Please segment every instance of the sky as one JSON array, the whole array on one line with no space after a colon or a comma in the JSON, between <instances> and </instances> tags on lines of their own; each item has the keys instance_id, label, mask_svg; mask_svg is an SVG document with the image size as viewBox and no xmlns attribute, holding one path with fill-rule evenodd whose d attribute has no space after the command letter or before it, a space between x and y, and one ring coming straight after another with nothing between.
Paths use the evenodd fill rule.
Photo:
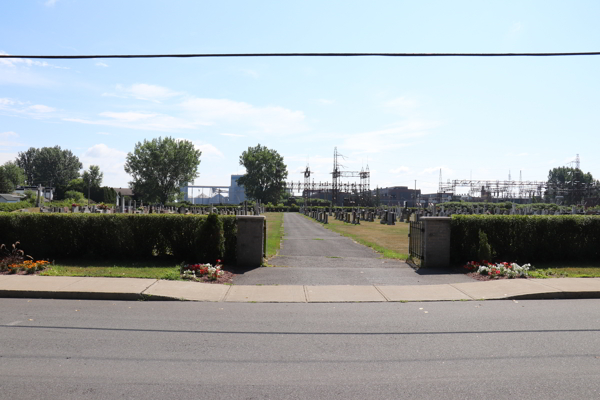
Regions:
<instances>
[{"instance_id":1,"label":"sky","mask_svg":"<svg viewBox=\"0 0 600 400\"><path fill-rule=\"evenodd\" d=\"M303 181L303 172L308 164L315 182L331 181L334 147L342 156L343 170L356 171L369 167L371 188L394 186L416 187L426 193L436 192L441 171L443 182L452 179L502 180L544 181L553 167L569 166L579 154L582 170L600 177L599 147L600 56L579 57L441 58L251 58L54 60L0 59L0 165L26 149L59 146L72 151L85 166L100 165L107 186L126 187L131 178L123 169L126 157L142 141L165 136L192 141L202 152L197 185L229 186L231 175L245 172L238 160L243 151L260 144L278 152L288 166L288 181ZM222 1L22 0L0 2L0 55L44 55L323 52L491 53L524 52L600 52L600 3L596 1L368 1Z\"/></svg>"}]
</instances>

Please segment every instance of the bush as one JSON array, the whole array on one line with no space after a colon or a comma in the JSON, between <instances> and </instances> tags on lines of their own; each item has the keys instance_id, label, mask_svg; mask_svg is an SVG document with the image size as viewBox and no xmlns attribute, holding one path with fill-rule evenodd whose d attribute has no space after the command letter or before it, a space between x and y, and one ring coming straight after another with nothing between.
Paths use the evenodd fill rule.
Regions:
<instances>
[{"instance_id":1,"label":"bush","mask_svg":"<svg viewBox=\"0 0 600 400\"><path fill-rule=\"evenodd\" d=\"M479 255L480 231L487 236L487 240L494 252L493 256L504 261L514 261L535 263L547 261L597 261L600 257L600 217L575 215L561 216L527 216L513 215L509 216L481 215L453 215L451 223L451 258L453 263L461 263L478 259Z\"/></svg>"},{"instance_id":2,"label":"bush","mask_svg":"<svg viewBox=\"0 0 600 400\"><path fill-rule=\"evenodd\" d=\"M26 201L34 202L37 201L37 192L36 192L32 190L25 190L24 192L24 196L23 200ZM43 196L40 196L41 199L43 199Z\"/></svg>"},{"instance_id":3,"label":"bush","mask_svg":"<svg viewBox=\"0 0 600 400\"><path fill-rule=\"evenodd\" d=\"M29 201L18 201L20 202L12 203L0 203L0 212L10 212L15 211L20 209L29 208L33 206L33 203Z\"/></svg>"},{"instance_id":4,"label":"bush","mask_svg":"<svg viewBox=\"0 0 600 400\"><path fill-rule=\"evenodd\" d=\"M492 250L490 245L489 245L487 236L484 232L480 230L479 232L478 255L477 261L487 260L491 260L492 258Z\"/></svg>"},{"instance_id":5,"label":"bush","mask_svg":"<svg viewBox=\"0 0 600 400\"><path fill-rule=\"evenodd\" d=\"M117 194L115 190L109 187L91 187L90 192L90 197L93 201L98 203L115 204L116 202L116 198Z\"/></svg>"},{"instance_id":6,"label":"bush","mask_svg":"<svg viewBox=\"0 0 600 400\"><path fill-rule=\"evenodd\" d=\"M217 258L229 263L235 262L237 221L233 216L207 216L156 214L148 215L114 214L15 214L0 214L0 243L15 243L19 238L23 249L37 259L46 259L92 257L97 259L118 258L150 258L154 256L166 256L173 257L179 262L206 262L215 263Z\"/></svg>"},{"instance_id":7,"label":"bush","mask_svg":"<svg viewBox=\"0 0 600 400\"><path fill-rule=\"evenodd\" d=\"M85 198L84 194L81 192L70 190L65 192L65 199L67 199L71 200L76 203L83 202Z\"/></svg>"},{"instance_id":8,"label":"bush","mask_svg":"<svg viewBox=\"0 0 600 400\"><path fill-rule=\"evenodd\" d=\"M220 218L215 214L209 214L201 228L200 232L203 242L201 247L203 251L201 257L198 259L207 260L212 264L217 263L217 260L222 258L224 253L224 244L223 225Z\"/></svg>"}]
</instances>

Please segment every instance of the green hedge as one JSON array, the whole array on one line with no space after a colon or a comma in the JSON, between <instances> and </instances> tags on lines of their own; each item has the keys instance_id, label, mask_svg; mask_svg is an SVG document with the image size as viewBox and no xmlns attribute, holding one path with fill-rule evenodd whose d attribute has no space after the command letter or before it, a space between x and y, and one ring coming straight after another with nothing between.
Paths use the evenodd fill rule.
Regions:
<instances>
[{"instance_id":1,"label":"green hedge","mask_svg":"<svg viewBox=\"0 0 600 400\"><path fill-rule=\"evenodd\" d=\"M265 206L265 212L298 212L300 208L300 207L293 205L291 206Z\"/></svg>"},{"instance_id":2,"label":"green hedge","mask_svg":"<svg viewBox=\"0 0 600 400\"><path fill-rule=\"evenodd\" d=\"M36 259L59 259L89 257L104 259L137 258L149 258L155 256L172 256L178 261L215 263L216 259L220 259L227 263L235 263L237 224L235 216L167 215L156 214L146 215L104 214L38 214L0 213L0 242L9 245L17 241L21 242L20 248Z\"/></svg>"},{"instance_id":3,"label":"green hedge","mask_svg":"<svg viewBox=\"0 0 600 400\"><path fill-rule=\"evenodd\" d=\"M495 253L495 259L502 261L513 261L521 263L530 263L550 261L600 261L600 217L571 215L567 216L525 216L513 215L509 216L481 215L453 215L451 223L451 259L454 264L463 263L468 261L477 260L477 252L480 230L487 234L488 241Z\"/></svg>"},{"instance_id":4,"label":"green hedge","mask_svg":"<svg viewBox=\"0 0 600 400\"><path fill-rule=\"evenodd\" d=\"M0 212L10 212L21 209L28 208L32 207L32 202L28 201L18 201L20 202L12 203L0 203Z\"/></svg>"}]
</instances>

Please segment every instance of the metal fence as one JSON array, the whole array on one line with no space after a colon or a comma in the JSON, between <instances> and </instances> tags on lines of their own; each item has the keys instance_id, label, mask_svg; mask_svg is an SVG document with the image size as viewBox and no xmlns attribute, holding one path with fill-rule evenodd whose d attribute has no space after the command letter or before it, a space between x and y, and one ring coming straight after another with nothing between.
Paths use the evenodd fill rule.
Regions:
<instances>
[{"instance_id":1,"label":"metal fence","mask_svg":"<svg viewBox=\"0 0 600 400\"><path fill-rule=\"evenodd\" d=\"M423 222L419 221L410 221L409 242L409 252L411 258L415 259L424 260L423 242L424 234L424 229Z\"/></svg>"}]
</instances>

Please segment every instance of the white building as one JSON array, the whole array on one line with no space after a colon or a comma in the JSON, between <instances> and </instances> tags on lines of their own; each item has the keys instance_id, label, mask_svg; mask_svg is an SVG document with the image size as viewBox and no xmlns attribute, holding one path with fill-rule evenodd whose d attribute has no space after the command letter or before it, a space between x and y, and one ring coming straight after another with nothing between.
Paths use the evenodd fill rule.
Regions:
<instances>
[{"instance_id":1,"label":"white building","mask_svg":"<svg viewBox=\"0 0 600 400\"><path fill-rule=\"evenodd\" d=\"M189 184L181 187L181 190L184 194L184 200L194 204L204 205L213 204L239 204L247 199L246 198L244 187L237 183L238 179L244 175L231 175L231 179L230 186L206 186Z\"/></svg>"}]
</instances>

